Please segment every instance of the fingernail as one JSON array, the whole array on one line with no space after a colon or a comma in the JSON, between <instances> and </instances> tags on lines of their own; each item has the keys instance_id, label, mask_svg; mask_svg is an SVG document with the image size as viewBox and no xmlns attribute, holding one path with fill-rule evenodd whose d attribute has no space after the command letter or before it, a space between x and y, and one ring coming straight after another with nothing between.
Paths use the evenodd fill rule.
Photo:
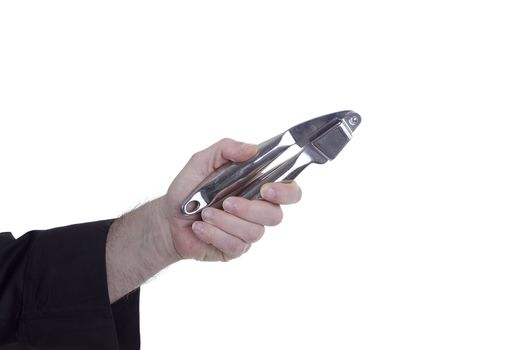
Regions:
<instances>
[{"instance_id":1,"label":"fingernail","mask_svg":"<svg viewBox=\"0 0 525 350\"><path fill-rule=\"evenodd\" d=\"M204 229L204 227L203 223L199 221L195 221L192 225L192 230L196 233L203 233Z\"/></svg>"},{"instance_id":2,"label":"fingernail","mask_svg":"<svg viewBox=\"0 0 525 350\"><path fill-rule=\"evenodd\" d=\"M223 209L229 212L233 211L235 208L235 204L233 199L231 198L227 198L223 203Z\"/></svg>"},{"instance_id":3,"label":"fingernail","mask_svg":"<svg viewBox=\"0 0 525 350\"><path fill-rule=\"evenodd\" d=\"M268 186L263 186L263 188L261 190L262 197L265 199L270 199L270 200L275 198L275 190L272 188Z\"/></svg>"},{"instance_id":4,"label":"fingernail","mask_svg":"<svg viewBox=\"0 0 525 350\"><path fill-rule=\"evenodd\" d=\"M212 218L213 216L213 211L207 208L201 212L201 215L204 220L208 220Z\"/></svg>"}]
</instances>

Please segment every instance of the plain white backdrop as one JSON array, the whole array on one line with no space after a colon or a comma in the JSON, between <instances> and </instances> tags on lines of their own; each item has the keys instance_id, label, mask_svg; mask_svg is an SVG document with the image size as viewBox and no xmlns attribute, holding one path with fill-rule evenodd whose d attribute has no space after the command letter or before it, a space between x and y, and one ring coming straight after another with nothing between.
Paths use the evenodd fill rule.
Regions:
<instances>
[{"instance_id":1,"label":"plain white backdrop","mask_svg":"<svg viewBox=\"0 0 525 350\"><path fill-rule=\"evenodd\" d=\"M0 227L18 237L27 231L116 217L164 193L175 176L192 154L225 136L257 144L304 120L343 109L354 109L364 118L351 142L333 163L310 168L297 179L303 190L302 202L285 208L284 223L271 229L245 256L228 263L180 262L169 267L141 287L141 328L143 349L302 349L524 349L525 343L524 105L525 87L524 20L518 1L226 1L161 1L2 1L0 7Z\"/></svg>"}]
</instances>

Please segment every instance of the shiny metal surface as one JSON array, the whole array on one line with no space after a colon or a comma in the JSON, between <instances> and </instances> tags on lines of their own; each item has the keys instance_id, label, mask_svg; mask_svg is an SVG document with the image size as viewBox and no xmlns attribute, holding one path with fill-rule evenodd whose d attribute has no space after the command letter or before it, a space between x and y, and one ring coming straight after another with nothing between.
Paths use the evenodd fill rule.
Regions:
<instances>
[{"instance_id":1,"label":"shiny metal surface","mask_svg":"<svg viewBox=\"0 0 525 350\"><path fill-rule=\"evenodd\" d=\"M342 121L332 127L320 136L305 146L293 157L278 165L268 172L246 185L244 190L238 196L250 199L261 199L260 193L260 189L264 184L269 182L290 181L294 179L309 165L313 163L318 164L323 164L330 160L334 159L352 138L352 134L349 127L346 122Z\"/></svg>"},{"instance_id":2,"label":"shiny metal surface","mask_svg":"<svg viewBox=\"0 0 525 350\"><path fill-rule=\"evenodd\" d=\"M290 181L294 179L311 163L322 164L334 159L352 138L353 132L361 122L361 117L353 111L341 111L312 119L297 125L278 135L258 145L258 153L247 162L226 164L207 177L182 203L181 212L187 216L199 213L204 208L210 206L219 206L225 198L234 195L250 199L260 199L260 187L266 183L280 181ZM293 152L290 158L282 158L288 155Z\"/></svg>"}]
</instances>

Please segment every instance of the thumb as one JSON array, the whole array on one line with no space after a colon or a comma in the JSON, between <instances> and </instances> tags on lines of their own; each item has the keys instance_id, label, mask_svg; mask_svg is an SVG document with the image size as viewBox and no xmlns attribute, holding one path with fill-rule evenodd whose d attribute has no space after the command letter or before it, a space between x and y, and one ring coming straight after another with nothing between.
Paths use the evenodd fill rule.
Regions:
<instances>
[{"instance_id":1,"label":"thumb","mask_svg":"<svg viewBox=\"0 0 525 350\"><path fill-rule=\"evenodd\" d=\"M238 162L246 161L257 154L257 146L253 144L245 143L228 138L224 138L207 148L195 154L194 155L188 164L194 166L202 172L202 175L206 176L210 173L229 161Z\"/></svg>"}]
</instances>

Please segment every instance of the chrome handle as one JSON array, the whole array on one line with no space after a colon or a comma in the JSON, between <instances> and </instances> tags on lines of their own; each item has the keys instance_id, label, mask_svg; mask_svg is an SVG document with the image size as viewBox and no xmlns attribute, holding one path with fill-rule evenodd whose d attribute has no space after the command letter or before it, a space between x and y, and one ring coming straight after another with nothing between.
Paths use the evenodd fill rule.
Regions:
<instances>
[{"instance_id":1,"label":"chrome handle","mask_svg":"<svg viewBox=\"0 0 525 350\"><path fill-rule=\"evenodd\" d=\"M181 206L181 212L187 216L198 213L203 209L216 203L228 195L236 191L248 182L260 171L296 142L289 132L285 132L270 139L258 145L258 152L254 157L244 162L238 163L228 163L218 169L201 182L201 183L183 202Z\"/></svg>"},{"instance_id":2,"label":"chrome handle","mask_svg":"<svg viewBox=\"0 0 525 350\"><path fill-rule=\"evenodd\" d=\"M293 157L282 163L266 173L261 175L246 186L246 188L237 196L249 199L262 199L260 192L261 187L266 183L273 182L282 182L291 181L297 177L308 165L312 163L312 158L305 152L301 151Z\"/></svg>"}]
</instances>

